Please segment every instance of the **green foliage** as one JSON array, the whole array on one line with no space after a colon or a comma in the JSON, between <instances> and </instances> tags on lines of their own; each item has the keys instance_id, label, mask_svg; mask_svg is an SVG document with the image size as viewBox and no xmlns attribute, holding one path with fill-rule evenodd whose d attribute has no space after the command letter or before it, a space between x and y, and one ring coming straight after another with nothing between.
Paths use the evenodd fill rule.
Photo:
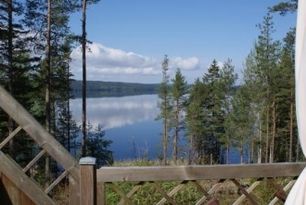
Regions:
<instances>
[{"instance_id":1,"label":"green foliage","mask_svg":"<svg viewBox=\"0 0 306 205\"><path fill-rule=\"evenodd\" d=\"M210 163L219 162L220 156L220 149L222 145L227 145L229 142L226 135L224 125L226 117L230 111L230 96L233 91L236 78L236 74L234 74L234 68L229 60L220 68L216 60L214 60L208 70L208 71L203 77L201 82L198 78L191 89L188 102L187 115L187 126L189 138L191 145L190 156L191 154L190 161L194 158L198 158L201 163L210 161ZM196 149L196 154L192 153L192 149Z\"/></svg>"},{"instance_id":2,"label":"green foliage","mask_svg":"<svg viewBox=\"0 0 306 205\"><path fill-rule=\"evenodd\" d=\"M104 138L105 134L105 131L103 131L101 126L97 126L96 130L92 130L92 127L89 126L88 133L87 143L86 156L90 156L95 157L97 161L96 163L98 167L103 166L108 166L112 164L113 160L112 151L109 150L109 147L111 144L113 142Z\"/></svg>"},{"instance_id":3,"label":"green foliage","mask_svg":"<svg viewBox=\"0 0 306 205\"><path fill-rule=\"evenodd\" d=\"M283 16L287 14L287 13L291 13L296 12L298 5L298 0L287 0L282 2L281 2L273 6L270 9L271 12L276 12Z\"/></svg>"},{"instance_id":4,"label":"green foliage","mask_svg":"<svg viewBox=\"0 0 306 205\"><path fill-rule=\"evenodd\" d=\"M159 89L159 84L149 84L133 83L115 82L93 81L87 81L87 97L117 97L129 95L155 94L158 93ZM82 95L82 81L76 80L70 81L70 85L72 94L75 98L80 98Z\"/></svg>"},{"instance_id":5,"label":"green foliage","mask_svg":"<svg viewBox=\"0 0 306 205\"><path fill-rule=\"evenodd\" d=\"M170 125L171 115L171 110L172 108L170 102L170 98L169 77L168 73L169 67L169 60L167 55L166 54L162 63L162 81L159 88L159 95L160 101L159 103L160 113L157 119L162 119L163 123L163 132L162 143L162 147L163 157L162 155L163 164L166 165L167 161L168 144L169 136Z\"/></svg>"},{"instance_id":6,"label":"green foliage","mask_svg":"<svg viewBox=\"0 0 306 205\"><path fill-rule=\"evenodd\" d=\"M172 117L172 125L174 129L173 140L173 159L176 163L178 156L178 147L179 135L180 131L184 128L183 119L183 114L184 108L186 104L187 84L185 78L182 74L180 70L181 69L177 69L174 80L173 78L172 80L171 95L171 103L173 107L171 115Z\"/></svg>"}]
</instances>

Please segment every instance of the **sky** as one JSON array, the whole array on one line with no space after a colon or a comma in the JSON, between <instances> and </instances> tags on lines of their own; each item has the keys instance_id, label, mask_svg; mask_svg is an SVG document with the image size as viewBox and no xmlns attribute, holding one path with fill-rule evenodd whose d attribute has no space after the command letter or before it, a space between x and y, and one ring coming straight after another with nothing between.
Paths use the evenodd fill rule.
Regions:
<instances>
[{"instance_id":1,"label":"sky","mask_svg":"<svg viewBox=\"0 0 306 205\"><path fill-rule=\"evenodd\" d=\"M98 4L88 6L87 17L87 26L88 40L93 43L88 46L87 59L87 75L89 80L114 81L148 83L159 83L161 79L161 63L166 53L170 57L170 75L172 78L178 66L190 84L197 78L201 78L214 58L221 64L230 58L235 66L235 71L241 76L245 59L253 47L259 32L256 26L260 23L267 12L267 8L281 1L279 0L101 0ZM274 19L276 32L274 34L275 39L282 39L290 27L294 27L296 22L296 14L291 14L284 17L275 14ZM71 54L72 59L71 66L75 79L81 79L81 49L77 46ZM81 12L71 15L70 26L73 32L77 34L81 34Z\"/></svg>"}]
</instances>

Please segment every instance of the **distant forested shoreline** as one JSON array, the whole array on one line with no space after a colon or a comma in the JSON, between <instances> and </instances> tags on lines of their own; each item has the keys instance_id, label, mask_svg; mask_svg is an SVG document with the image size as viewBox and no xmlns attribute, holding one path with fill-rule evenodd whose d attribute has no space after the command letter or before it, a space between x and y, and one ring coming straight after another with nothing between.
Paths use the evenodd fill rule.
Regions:
<instances>
[{"instance_id":1,"label":"distant forested shoreline","mask_svg":"<svg viewBox=\"0 0 306 205\"><path fill-rule=\"evenodd\" d=\"M136 83L116 82L94 81L87 81L87 97L113 97L128 96L133 95L154 94L158 94L159 84L148 84ZM73 80L70 82L71 94L72 94L74 98L80 98L82 95L82 81L80 80Z\"/></svg>"}]
</instances>

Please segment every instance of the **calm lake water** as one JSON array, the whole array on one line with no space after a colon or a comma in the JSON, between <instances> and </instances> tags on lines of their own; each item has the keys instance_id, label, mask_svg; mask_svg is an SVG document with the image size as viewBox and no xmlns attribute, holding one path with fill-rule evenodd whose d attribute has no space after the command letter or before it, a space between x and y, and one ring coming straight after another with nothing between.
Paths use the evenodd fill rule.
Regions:
<instances>
[{"instance_id":1,"label":"calm lake water","mask_svg":"<svg viewBox=\"0 0 306 205\"><path fill-rule=\"evenodd\" d=\"M146 157L150 159L157 159L161 151L161 138L162 126L161 121L155 120L159 112L157 95L139 95L135 96L115 97L87 98L87 109L88 121L95 127L101 124L105 132L105 138L112 140L113 142L110 148L113 152L115 160L125 160ZM71 100L71 107L72 115L78 124L81 124L81 118L82 102L81 98ZM232 149L230 156L230 163L239 163L239 153L235 150ZM184 146L186 138L181 135L180 147L183 158L188 148Z\"/></svg>"},{"instance_id":2,"label":"calm lake water","mask_svg":"<svg viewBox=\"0 0 306 205\"><path fill-rule=\"evenodd\" d=\"M113 151L115 160L133 159L138 157L142 157L146 156L151 159L156 158L160 150L161 128L161 122L155 120L159 112L157 105L158 101L158 95L139 95L137 96L115 97L87 98L87 107L88 121L95 127L101 124L105 132L106 138L112 140L111 150ZM71 109L73 117L79 125L81 121L81 110L82 102L80 98L71 100Z\"/></svg>"}]
</instances>

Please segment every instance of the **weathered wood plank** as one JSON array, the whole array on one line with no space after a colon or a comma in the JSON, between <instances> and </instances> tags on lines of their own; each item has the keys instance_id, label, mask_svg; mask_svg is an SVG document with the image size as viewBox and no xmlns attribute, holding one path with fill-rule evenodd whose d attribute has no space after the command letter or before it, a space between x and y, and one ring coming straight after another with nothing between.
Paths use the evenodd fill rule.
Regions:
<instances>
[{"instance_id":1,"label":"weathered wood plank","mask_svg":"<svg viewBox=\"0 0 306 205\"><path fill-rule=\"evenodd\" d=\"M21 196L21 192L7 177L3 175L2 178L2 182L4 186L6 194L7 194L6 200L1 203L7 204L18 205L22 205Z\"/></svg>"},{"instance_id":2,"label":"weathered wood plank","mask_svg":"<svg viewBox=\"0 0 306 205\"><path fill-rule=\"evenodd\" d=\"M296 180L292 180L284 187L283 191L286 192L290 189L291 189L294 184ZM279 198L278 197L274 197L273 200L268 204L271 205L275 205L279 200Z\"/></svg>"},{"instance_id":3,"label":"weathered wood plank","mask_svg":"<svg viewBox=\"0 0 306 205\"><path fill-rule=\"evenodd\" d=\"M187 182L188 181L184 181L182 182L171 190L167 195L170 197L172 197L179 191L184 187ZM166 203L167 201L167 200L165 197L161 199L156 205L162 205Z\"/></svg>"},{"instance_id":4,"label":"weathered wood plank","mask_svg":"<svg viewBox=\"0 0 306 205\"><path fill-rule=\"evenodd\" d=\"M46 152L45 150L41 150L27 165L23 168L23 172L25 172L25 173L39 160Z\"/></svg>"},{"instance_id":5,"label":"weathered wood plank","mask_svg":"<svg viewBox=\"0 0 306 205\"><path fill-rule=\"evenodd\" d=\"M80 205L96 205L96 170L94 165L81 165L80 168L80 185L81 201Z\"/></svg>"},{"instance_id":6,"label":"weathered wood plank","mask_svg":"<svg viewBox=\"0 0 306 205\"><path fill-rule=\"evenodd\" d=\"M243 193L249 200L250 203L254 205L258 205L258 202L257 204L256 200L253 195L250 194L252 193L247 192L243 186L235 179L231 179L232 182L238 187L239 191Z\"/></svg>"},{"instance_id":7,"label":"weathered wood plank","mask_svg":"<svg viewBox=\"0 0 306 205\"><path fill-rule=\"evenodd\" d=\"M11 132L9 136L2 141L0 145L0 149L2 149L15 135L19 133L18 132L23 128L21 126L17 127L12 133Z\"/></svg>"},{"instance_id":8,"label":"weathered wood plank","mask_svg":"<svg viewBox=\"0 0 306 205\"><path fill-rule=\"evenodd\" d=\"M246 192L250 194L261 182L260 181L256 181L249 187L248 188L246 191L248 191ZM242 195L232 204L235 205L239 205L246 199L246 195L242 194L244 195Z\"/></svg>"},{"instance_id":9,"label":"weathered wood plank","mask_svg":"<svg viewBox=\"0 0 306 205\"><path fill-rule=\"evenodd\" d=\"M44 192L48 194L56 185L62 181L62 179L63 179L68 175L68 171L65 170L60 176L47 187Z\"/></svg>"},{"instance_id":10,"label":"weathered wood plank","mask_svg":"<svg viewBox=\"0 0 306 205\"><path fill-rule=\"evenodd\" d=\"M218 179L248 178L278 177L290 177L299 175L306 165L305 163L276 163L274 164L261 164L239 165L225 165L203 166L169 166L164 167L160 166L150 167L103 167L97 170L97 181L100 182L137 181L174 181L195 180Z\"/></svg>"},{"instance_id":11,"label":"weathered wood plank","mask_svg":"<svg viewBox=\"0 0 306 205\"><path fill-rule=\"evenodd\" d=\"M17 102L4 88L0 86L0 107L18 123L30 136L40 146L44 148L51 157L59 163L78 181L79 171L78 164L76 161L64 147L49 133L24 109L22 105Z\"/></svg>"},{"instance_id":12,"label":"weathered wood plank","mask_svg":"<svg viewBox=\"0 0 306 205\"><path fill-rule=\"evenodd\" d=\"M76 205L80 203L80 186L73 177L69 176L69 205ZM103 205L105 204L100 204Z\"/></svg>"},{"instance_id":13,"label":"weathered wood plank","mask_svg":"<svg viewBox=\"0 0 306 205\"><path fill-rule=\"evenodd\" d=\"M204 203L210 196L211 195L215 192L220 188L222 184L225 180L219 180L217 184L214 184L211 188L207 193L208 194L204 194L204 196L197 201L196 205L200 205L204 204Z\"/></svg>"},{"instance_id":14,"label":"weathered wood plank","mask_svg":"<svg viewBox=\"0 0 306 205\"><path fill-rule=\"evenodd\" d=\"M176 205L176 202L162 189L161 185L157 182L152 182L153 185L159 193L161 193L163 197L164 198L168 201L167 202L173 205Z\"/></svg>"},{"instance_id":15,"label":"weathered wood plank","mask_svg":"<svg viewBox=\"0 0 306 205\"><path fill-rule=\"evenodd\" d=\"M2 183L3 187L2 187L0 191L0 203L6 205L35 205L33 201L29 199L30 198L26 195L16 187L16 185L9 180L6 176L2 175L0 180ZM4 189L3 191L2 188Z\"/></svg>"},{"instance_id":16,"label":"weathered wood plank","mask_svg":"<svg viewBox=\"0 0 306 205\"><path fill-rule=\"evenodd\" d=\"M144 183L145 182L140 182L135 185L133 187L126 195L129 199L141 188ZM124 204L124 200L122 198L119 203L118 204L118 205L122 205Z\"/></svg>"},{"instance_id":17,"label":"weathered wood plank","mask_svg":"<svg viewBox=\"0 0 306 205\"><path fill-rule=\"evenodd\" d=\"M38 185L27 176L16 163L8 158L4 153L0 151L0 162L1 160L0 168L0 172L4 175L15 184L18 189L28 196L35 204L44 205L55 205L55 204L52 199L41 190Z\"/></svg>"},{"instance_id":18,"label":"weathered wood plank","mask_svg":"<svg viewBox=\"0 0 306 205\"><path fill-rule=\"evenodd\" d=\"M105 187L105 183L103 183L99 182L101 183L97 184L97 204L100 205L106 205L106 195L105 190L106 192Z\"/></svg>"}]
</instances>

